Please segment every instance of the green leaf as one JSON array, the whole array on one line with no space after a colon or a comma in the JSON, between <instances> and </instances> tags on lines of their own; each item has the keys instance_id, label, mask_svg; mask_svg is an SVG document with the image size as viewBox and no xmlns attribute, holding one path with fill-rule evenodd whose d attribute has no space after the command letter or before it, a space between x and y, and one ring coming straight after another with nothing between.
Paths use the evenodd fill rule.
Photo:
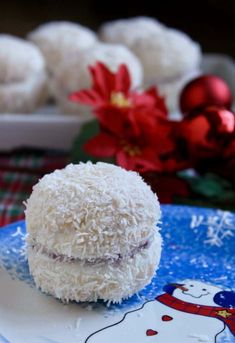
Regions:
<instances>
[{"instance_id":1,"label":"green leaf","mask_svg":"<svg viewBox=\"0 0 235 343\"><path fill-rule=\"evenodd\" d=\"M109 163L115 163L114 159L110 158L102 159L95 157L85 152L83 147L86 142L98 134L100 130L98 121L95 118L82 126L81 130L78 135L74 140L71 152L71 161L74 163L84 162L91 161L95 163L95 162L102 161Z\"/></svg>"},{"instance_id":2,"label":"green leaf","mask_svg":"<svg viewBox=\"0 0 235 343\"><path fill-rule=\"evenodd\" d=\"M74 140L71 152L71 159L73 163L77 163L81 161L85 162L89 160L93 162L99 161L98 160L98 159L86 153L83 148L84 144L91 138L95 136L99 133L99 127L98 120L94 119L83 125L78 135Z\"/></svg>"},{"instance_id":3,"label":"green leaf","mask_svg":"<svg viewBox=\"0 0 235 343\"><path fill-rule=\"evenodd\" d=\"M228 181L215 174L209 173L204 175L190 176L184 173L181 173L181 177L187 181L190 186L191 190L195 193L200 195L214 202L227 201L231 201L235 199L235 191L232 184Z\"/></svg>"}]
</instances>

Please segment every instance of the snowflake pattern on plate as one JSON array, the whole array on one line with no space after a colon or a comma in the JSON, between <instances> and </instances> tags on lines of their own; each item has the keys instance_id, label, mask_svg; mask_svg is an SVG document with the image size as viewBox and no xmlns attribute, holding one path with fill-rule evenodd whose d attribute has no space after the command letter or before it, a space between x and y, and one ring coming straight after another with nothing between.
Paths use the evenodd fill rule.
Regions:
<instances>
[{"instance_id":1,"label":"snowflake pattern on plate","mask_svg":"<svg viewBox=\"0 0 235 343\"><path fill-rule=\"evenodd\" d=\"M231 212L218 210L213 215L207 214L209 215L199 215L193 214L190 226L193 229L203 226L207 227L207 238L204 242L213 245L214 245L219 247L223 245L224 241L225 240L234 236L235 230L235 221L234 217Z\"/></svg>"}]
</instances>

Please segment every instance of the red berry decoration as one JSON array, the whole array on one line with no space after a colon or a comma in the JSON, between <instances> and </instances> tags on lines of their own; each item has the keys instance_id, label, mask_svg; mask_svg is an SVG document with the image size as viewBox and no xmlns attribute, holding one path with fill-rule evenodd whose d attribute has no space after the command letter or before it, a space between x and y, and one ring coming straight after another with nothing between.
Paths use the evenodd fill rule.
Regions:
<instances>
[{"instance_id":1,"label":"red berry decoration","mask_svg":"<svg viewBox=\"0 0 235 343\"><path fill-rule=\"evenodd\" d=\"M223 150L230 145L235 132L235 118L234 113L223 107L215 106L209 106L199 110L191 112L186 118L182 120L180 130L180 136L184 139L186 148L189 154L189 158L196 159L204 158L219 157Z\"/></svg>"},{"instance_id":2,"label":"red berry decoration","mask_svg":"<svg viewBox=\"0 0 235 343\"><path fill-rule=\"evenodd\" d=\"M230 89L227 83L222 79L216 76L212 75L203 75L189 82L184 88L181 94L180 99L180 107L182 112L185 116L193 110L198 109L202 109L203 107L213 105L222 106L228 109L232 108L231 107L232 101L232 94Z\"/></svg>"}]
</instances>

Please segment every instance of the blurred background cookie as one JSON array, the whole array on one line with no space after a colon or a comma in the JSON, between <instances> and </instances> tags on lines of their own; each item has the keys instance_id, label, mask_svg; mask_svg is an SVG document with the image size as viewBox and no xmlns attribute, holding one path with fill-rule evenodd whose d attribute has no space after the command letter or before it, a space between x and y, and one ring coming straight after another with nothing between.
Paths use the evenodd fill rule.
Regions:
<instances>
[{"instance_id":1,"label":"blurred background cookie","mask_svg":"<svg viewBox=\"0 0 235 343\"><path fill-rule=\"evenodd\" d=\"M178 30L168 28L155 19L146 17L138 17L134 18L117 20L103 24L99 31L99 37L104 41L125 44L140 60L143 66L144 72L144 86L158 85L162 95L166 97L167 104L170 110L176 110L178 105L178 99L179 93L185 83L194 76L199 74L199 67L201 60L201 50L199 44L195 42L186 34Z\"/></svg>"},{"instance_id":2,"label":"blurred background cookie","mask_svg":"<svg viewBox=\"0 0 235 343\"><path fill-rule=\"evenodd\" d=\"M31 43L19 38L14 37L10 35L1 34L0 37L0 112L5 113L15 113L20 112L25 113L29 113L33 111L44 102L47 96L47 80L44 60L42 55L38 48Z\"/></svg>"},{"instance_id":3,"label":"blurred background cookie","mask_svg":"<svg viewBox=\"0 0 235 343\"><path fill-rule=\"evenodd\" d=\"M33 31L27 35L29 40L36 44L41 51L45 59L48 73L49 81L49 86L52 77L53 78L54 73L59 64L69 59L74 55L77 57L79 52L93 45L97 41L95 33L91 30L77 23L62 21L53 21L41 25Z\"/></svg>"}]
</instances>

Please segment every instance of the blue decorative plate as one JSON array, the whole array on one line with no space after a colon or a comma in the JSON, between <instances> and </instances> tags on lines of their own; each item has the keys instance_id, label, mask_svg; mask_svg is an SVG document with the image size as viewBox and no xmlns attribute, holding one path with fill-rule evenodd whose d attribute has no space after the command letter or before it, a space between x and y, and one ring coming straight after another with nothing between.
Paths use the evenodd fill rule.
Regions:
<instances>
[{"instance_id":1,"label":"blue decorative plate","mask_svg":"<svg viewBox=\"0 0 235 343\"><path fill-rule=\"evenodd\" d=\"M164 246L159 270L149 286L136 295L125 301L120 305L112 305L108 307L103 303L76 303L64 304L50 296L43 294L35 288L32 278L29 274L25 249L25 221L15 223L0 230L0 343L38 343L42 342L61 343L86 342L91 343L125 343L129 342L142 343L158 343L235 342L235 293L231 291L235 283L235 215L231 213L217 210L178 206L163 205L162 231Z\"/></svg>"}]
</instances>

